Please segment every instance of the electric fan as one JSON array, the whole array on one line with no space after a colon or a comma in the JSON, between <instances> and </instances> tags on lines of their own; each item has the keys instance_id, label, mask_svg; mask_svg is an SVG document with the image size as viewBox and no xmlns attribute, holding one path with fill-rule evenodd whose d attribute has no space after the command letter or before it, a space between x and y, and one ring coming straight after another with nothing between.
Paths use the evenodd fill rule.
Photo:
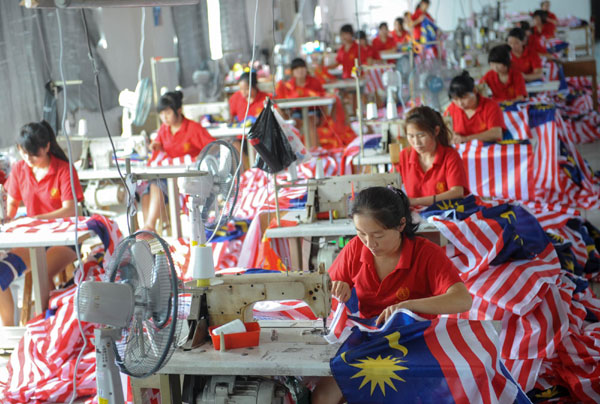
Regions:
<instances>
[{"instance_id":1,"label":"electric fan","mask_svg":"<svg viewBox=\"0 0 600 404\"><path fill-rule=\"evenodd\" d=\"M182 178L181 187L183 193L190 195L188 205L191 231L190 246L190 264L193 278L202 280L206 285L210 284L210 279L214 277L214 266L211 247L205 245L206 241L205 227L215 232L232 217L237 199L239 183L239 172L237 168L239 161L239 156L236 150L231 144L221 140L217 140L208 144L197 158L196 169L208 173L207 175Z\"/></svg>"},{"instance_id":2,"label":"electric fan","mask_svg":"<svg viewBox=\"0 0 600 404\"><path fill-rule=\"evenodd\" d=\"M144 78L137 83L135 91L133 91L126 89L120 92L118 102L123 108L122 126L123 136L132 136L132 125L139 126L144 124L149 114L152 103L152 97L151 84L149 78Z\"/></svg>"},{"instance_id":3,"label":"electric fan","mask_svg":"<svg viewBox=\"0 0 600 404\"><path fill-rule=\"evenodd\" d=\"M152 232L142 232L151 235L150 240L135 240L139 232L122 240L117 247L114 258L108 263L107 282L86 281L81 284L78 299L78 312L83 321L102 324L107 327L94 329L97 366L96 372L99 402L111 404L123 404L123 393L117 363L121 372L136 377L146 377L159 370L172 354L181 332L182 322L178 320L178 296L179 284L168 246L165 241Z\"/></svg>"}]
</instances>

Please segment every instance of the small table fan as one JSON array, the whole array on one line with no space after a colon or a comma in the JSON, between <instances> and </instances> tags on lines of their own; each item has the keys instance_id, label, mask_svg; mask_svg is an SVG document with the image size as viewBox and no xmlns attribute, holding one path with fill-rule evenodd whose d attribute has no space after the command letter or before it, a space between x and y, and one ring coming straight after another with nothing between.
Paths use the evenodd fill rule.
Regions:
<instances>
[{"instance_id":1,"label":"small table fan","mask_svg":"<svg viewBox=\"0 0 600 404\"><path fill-rule=\"evenodd\" d=\"M124 403L118 366L121 372L136 377L146 377L158 371L171 356L175 348L174 342L178 341L182 322L178 321L178 298L179 284L168 245L163 239L151 232L139 232L126 238L118 245L113 259L108 266L108 282L86 281L81 284L78 299L78 312L83 321L107 325L94 331L97 365L96 373L99 402L113 404ZM146 233L153 237L148 240L135 240L138 233Z\"/></svg>"}]
</instances>

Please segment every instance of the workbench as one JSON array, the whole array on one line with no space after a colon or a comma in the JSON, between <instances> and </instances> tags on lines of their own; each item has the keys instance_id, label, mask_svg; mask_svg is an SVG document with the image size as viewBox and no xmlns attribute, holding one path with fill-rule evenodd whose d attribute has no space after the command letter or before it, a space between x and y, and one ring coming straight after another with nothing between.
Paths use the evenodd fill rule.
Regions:
<instances>
[{"instance_id":1,"label":"workbench","mask_svg":"<svg viewBox=\"0 0 600 404\"><path fill-rule=\"evenodd\" d=\"M288 321L284 320L264 320L258 322L261 326L260 344L255 347L228 350L224 352L216 351L209 341L199 347L188 351L176 350L165 366L158 371L156 377L149 379L131 379L135 404L140 404L141 388L148 387L156 388L160 386L162 404L177 404L181 402L181 386L180 375L207 375L270 376L331 376L329 361L336 354L340 344L328 344L321 334L323 321L317 320Z\"/></svg>"}]
</instances>

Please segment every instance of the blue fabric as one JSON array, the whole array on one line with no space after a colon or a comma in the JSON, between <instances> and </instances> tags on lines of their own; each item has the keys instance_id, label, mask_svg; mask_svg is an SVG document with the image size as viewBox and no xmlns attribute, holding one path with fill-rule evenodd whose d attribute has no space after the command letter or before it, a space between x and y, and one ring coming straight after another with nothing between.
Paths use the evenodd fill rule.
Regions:
<instances>
[{"instance_id":1,"label":"blue fabric","mask_svg":"<svg viewBox=\"0 0 600 404\"><path fill-rule=\"evenodd\" d=\"M439 364L428 348L423 337L424 331L431 325L431 321L417 321L403 313L398 313L378 332L360 331L356 326L330 362L332 373L344 396L348 403L394 403L398 402L413 403L453 403L454 401Z\"/></svg>"},{"instance_id":2,"label":"blue fabric","mask_svg":"<svg viewBox=\"0 0 600 404\"><path fill-rule=\"evenodd\" d=\"M25 264L20 257L13 253L8 253L7 257L0 261L0 288L4 291L8 288L14 279L22 275L26 268Z\"/></svg>"}]
</instances>

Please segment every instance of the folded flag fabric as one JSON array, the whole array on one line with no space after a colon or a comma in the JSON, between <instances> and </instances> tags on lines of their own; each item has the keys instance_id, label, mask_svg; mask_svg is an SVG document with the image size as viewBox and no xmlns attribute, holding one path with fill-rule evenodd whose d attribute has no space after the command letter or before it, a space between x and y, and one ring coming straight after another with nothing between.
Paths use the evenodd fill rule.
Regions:
<instances>
[{"instance_id":1,"label":"folded flag fabric","mask_svg":"<svg viewBox=\"0 0 600 404\"><path fill-rule=\"evenodd\" d=\"M342 345L330 364L332 372L348 403L435 402L446 403L526 403L530 402L511 377L499 358L497 335L491 323L458 319L444 318L425 320L409 311L399 310L386 323L383 328L372 331L362 330L356 327Z\"/></svg>"}]
</instances>

